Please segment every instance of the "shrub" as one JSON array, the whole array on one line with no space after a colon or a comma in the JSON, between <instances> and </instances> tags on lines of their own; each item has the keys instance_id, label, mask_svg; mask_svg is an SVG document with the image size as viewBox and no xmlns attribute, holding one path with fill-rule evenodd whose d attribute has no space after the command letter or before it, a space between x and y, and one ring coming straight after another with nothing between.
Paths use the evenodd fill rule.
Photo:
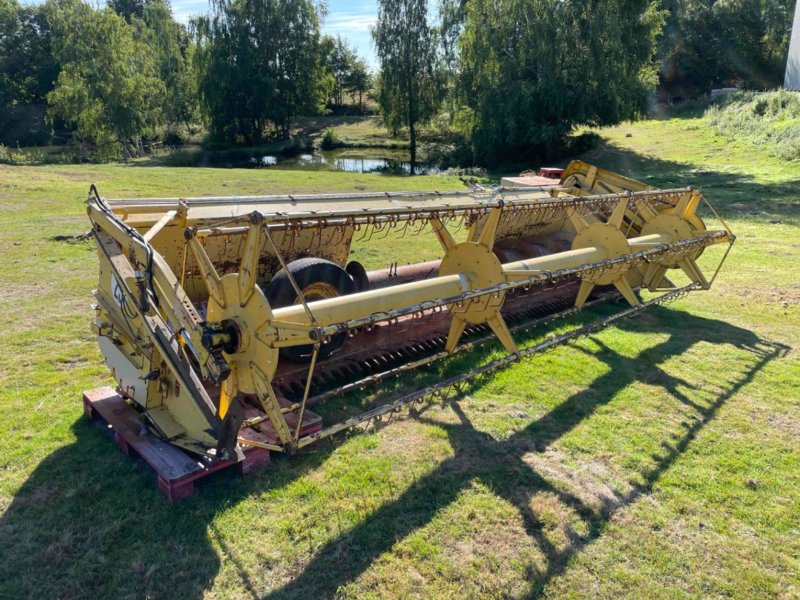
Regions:
<instances>
[{"instance_id":1,"label":"shrub","mask_svg":"<svg viewBox=\"0 0 800 600\"><path fill-rule=\"evenodd\" d=\"M774 156L786 160L800 159L800 94L782 90L767 92L741 92L725 97L707 109L704 117L720 134L732 139L739 139L755 145L766 146L767 151Z\"/></svg>"},{"instance_id":2,"label":"shrub","mask_svg":"<svg viewBox=\"0 0 800 600\"><path fill-rule=\"evenodd\" d=\"M313 152L313 142L309 139L305 137L295 137L283 146L280 151L280 154L286 157L293 157L301 154Z\"/></svg>"},{"instance_id":3,"label":"shrub","mask_svg":"<svg viewBox=\"0 0 800 600\"><path fill-rule=\"evenodd\" d=\"M329 150L337 148L342 146L342 141L337 136L334 128L330 127L325 130L322 136L320 144L321 149L325 150Z\"/></svg>"}]
</instances>

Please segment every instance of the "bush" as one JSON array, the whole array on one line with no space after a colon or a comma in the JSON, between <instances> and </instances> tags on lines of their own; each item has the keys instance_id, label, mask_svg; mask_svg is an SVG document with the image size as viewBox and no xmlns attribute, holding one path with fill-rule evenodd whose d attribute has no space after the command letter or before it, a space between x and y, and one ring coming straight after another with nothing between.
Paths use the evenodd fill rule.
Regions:
<instances>
[{"instance_id":1,"label":"bush","mask_svg":"<svg viewBox=\"0 0 800 600\"><path fill-rule=\"evenodd\" d=\"M24 149L18 148L15 150L11 150L4 145L0 144L0 164L15 165L39 165L48 163L46 151L36 147Z\"/></svg>"},{"instance_id":2,"label":"bush","mask_svg":"<svg viewBox=\"0 0 800 600\"><path fill-rule=\"evenodd\" d=\"M313 143L309 138L303 137L296 137L285 144L280 150L280 155L287 157L293 157L301 154L313 152Z\"/></svg>"},{"instance_id":3,"label":"bush","mask_svg":"<svg viewBox=\"0 0 800 600\"><path fill-rule=\"evenodd\" d=\"M337 137L335 130L331 127L326 129L321 138L320 147L324 150L330 150L343 146L342 140Z\"/></svg>"},{"instance_id":4,"label":"bush","mask_svg":"<svg viewBox=\"0 0 800 600\"><path fill-rule=\"evenodd\" d=\"M45 117L46 107L39 105L27 105L25 106L0 106L0 143L7 145L34 146L47 144L51 142L52 136L51 128L46 124Z\"/></svg>"},{"instance_id":5,"label":"bush","mask_svg":"<svg viewBox=\"0 0 800 600\"><path fill-rule=\"evenodd\" d=\"M706 110L705 118L720 134L732 139L739 139L755 145L766 146L769 154L785 160L800 159L800 94L782 90L767 92L741 92L725 97Z\"/></svg>"},{"instance_id":6,"label":"bush","mask_svg":"<svg viewBox=\"0 0 800 600\"><path fill-rule=\"evenodd\" d=\"M165 134L163 140L164 144L168 146L180 146L186 143L186 140L177 129L169 129Z\"/></svg>"}]
</instances>

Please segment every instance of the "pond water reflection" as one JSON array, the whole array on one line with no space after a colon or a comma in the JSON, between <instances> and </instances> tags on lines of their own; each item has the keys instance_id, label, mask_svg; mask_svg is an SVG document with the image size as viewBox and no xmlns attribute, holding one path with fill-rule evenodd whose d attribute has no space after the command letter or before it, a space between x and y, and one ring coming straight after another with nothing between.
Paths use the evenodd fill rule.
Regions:
<instances>
[{"instance_id":1,"label":"pond water reflection","mask_svg":"<svg viewBox=\"0 0 800 600\"><path fill-rule=\"evenodd\" d=\"M411 170L410 158L408 152L404 150L374 149L338 149L326 151L316 151L312 153L305 153L292 157L285 157L273 155L268 155L250 158L250 167L295 170L328 171L337 171L355 173L372 173L398 175L410 174ZM439 169L429 164L418 161L415 170L415 174L427 174L436 173Z\"/></svg>"}]
</instances>

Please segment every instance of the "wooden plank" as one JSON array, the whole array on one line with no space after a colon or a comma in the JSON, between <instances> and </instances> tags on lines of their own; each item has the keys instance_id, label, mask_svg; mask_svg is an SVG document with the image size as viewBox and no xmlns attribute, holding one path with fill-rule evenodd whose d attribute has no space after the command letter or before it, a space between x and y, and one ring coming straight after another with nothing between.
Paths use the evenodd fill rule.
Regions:
<instances>
[{"instance_id":1,"label":"wooden plank","mask_svg":"<svg viewBox=\"0 0 800 600\"><path fill-rule=\"evenodd\" d=\"M125 400L111 388L104 388L102 394L97 394L91 402L95 412L114 429L119 444L124 451L132 449L160 475L170 480L179 479L203 469L200 463L178 448L162 440L150 433L140 414L127 404Z\"/></svg>"},{"instance_id":2,"label":"wooden plank","mask_svg":"<svg viewBox=\"0 0 800 600\"><path fill-rule=\"evenodd\" d=\"M249 473L270 462L270 451L262 448L252 447L244 447L245 456L244 460L239 462L238 467L240 473L245 474ZM247 428L240 431L240 437L250 440L266 443L270 443L270 440L263 434L250 428Z\"/></svg>"},{"instance_id":3,"label":"wooden plank","mask_svg":"<svg viewBox=\"0 0 800 600\"><path fill-rule=\"evenodd\" d=\"M124 453L141 457L156 472L159 489L172 501L192 496L195 480L234 465L245 475L270 462L270 452L262 448L247 446L243 447L244 459L238 462L234 460L220 461L208 464L152 434L143 421L143 416L112 388L106 387L85 392L83 397L84 411L87 417L93 420L101 420L113 430L116 443ZM266 443L277 443L277 435L266 421L256 428L245 428L240 433L240 437ZM322 428L322 421L319 415L306 411L302 436ZM246 418L263 415L261 411L248 406L245 410ZM297 415L290 415L292 428L296 426Z\"/></svg>"}]
</instances>

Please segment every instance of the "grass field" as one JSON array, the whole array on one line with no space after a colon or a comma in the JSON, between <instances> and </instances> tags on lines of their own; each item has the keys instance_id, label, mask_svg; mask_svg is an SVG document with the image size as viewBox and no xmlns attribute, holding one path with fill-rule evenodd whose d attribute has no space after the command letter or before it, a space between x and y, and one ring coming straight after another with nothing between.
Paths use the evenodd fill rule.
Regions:
<instances>
[{"instance_id":1,"label":"grass field","mask_svg":"<svg viewBox=\"0 0 800 600\"><path fill-rule=\"evenodd\" d=\"M697 118L654 120L601 131L606 141L582 158L662 186L695 185L718 207L740 238L713 291L696 294L496 375L459 400L395 419L389 426L349 434L245 478L223 473L202 484L194 498L170 506L142 471L81 415L81 392L111 382L89 329L91 294L97 275L92 244L71 239L88 229L82 202L91 181L108 197L459 187L455 177L401 178L333 173L126 166L0 167L0 331L4 343L0 380L0 598L202 598L391 598L602 597L607 598L800 597L800 171L800 163L782 163L761 150L721 138ZM356 251L373 266L398 253L402 260L437 254L421 240L413 248L398 244Z\"/></svg>"}]
</instances>

